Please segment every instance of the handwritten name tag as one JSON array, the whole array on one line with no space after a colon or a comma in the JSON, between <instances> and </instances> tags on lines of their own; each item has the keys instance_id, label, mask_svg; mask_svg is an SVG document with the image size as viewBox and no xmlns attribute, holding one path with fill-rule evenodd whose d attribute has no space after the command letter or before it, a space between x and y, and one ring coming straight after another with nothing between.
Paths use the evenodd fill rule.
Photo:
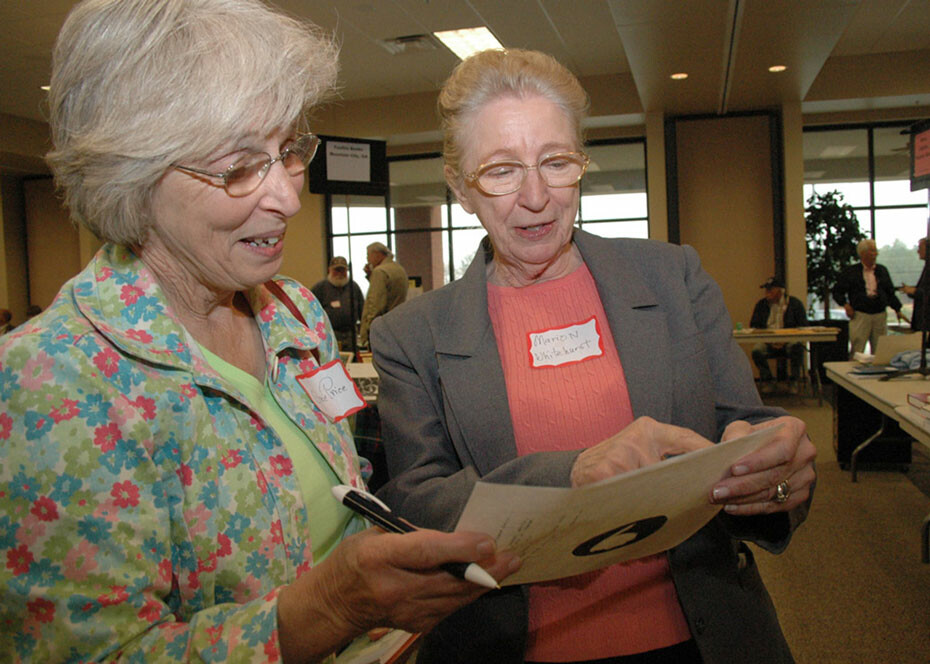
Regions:
<instances>
[{"instance_id":1,"label":"handwritten name tag","mask_svg":"<svg viewBox=\"0 0 930 664\"><path fill-rule=\"evenodd\" d=\"M597 326L597 319L593 316L586 321L564 327L528 333L528 342L531 366L535 368L559 366L574 363L601 356L604 352L600 333Z\"/></svg>"},{"instance_id":2,"label":"handwritten name tag","mask_svg":"<svg viewBox=\"0 0 930 664\"><path fill-rule=\"evenodd\" d=\"M348 374L342 361L335 359L330 362L309 372L296 377L296 379L314 403L330 420L337 422L365 408L366 404L359 390Z\"/></svg>"}]
</instances>

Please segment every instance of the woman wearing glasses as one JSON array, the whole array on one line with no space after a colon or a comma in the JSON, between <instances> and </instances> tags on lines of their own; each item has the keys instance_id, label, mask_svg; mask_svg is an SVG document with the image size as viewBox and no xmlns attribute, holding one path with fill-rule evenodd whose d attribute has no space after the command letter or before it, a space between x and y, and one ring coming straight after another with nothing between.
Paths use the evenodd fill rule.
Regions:
<instances>
[{"instance_id":1,"label":"woman wearing glasses","mask_svg":"<svg viewBox=\"0 0 930 664\"><path fill-rule=\"evenodd\" d=\"M552 58L536 52L509 50L483 52L460 63L440 94L447 182L466 211L476 214L488 234L463 278L374 321L371 344L380 374L379 406L391 479L379 495L414 520L442 530L454 527L476 480L528 485L581 486L777 422L785 424L775 441L739 462L708 498L725 509L696 535L669 552L572 578L492 592L448 618L426 637L417 664L437 662L788 662L791 656L745 540L780 552L808 510L815 452L802 423L760 403L745 356L731 339L731 323L717 286L703 270L693 249L652 241L603 239L573 228L579 205L579 182L590 162L582 150L581 123L588 99L574 76Z\"/></svg>"},{"instance_id":2,"label":"woman wearing glasses","mask_svg":"<svg viewBox=\"0 0 930 664\"><path fill-rule=\"evenodd\" d=\"M49 100L54 148L48 157L73 217L107 242L82 272L65 285L51 307L4 339L0 352L0 531L5 564L0 572L2 652L16 661L320 661L373 626L387 625L422 631L484 590L438 569L446 561L480 561L499 579L512 570L513 556L497 556L487 535L422 531L400 536L367 529L330 495L334 484L364 486L353 442L342 414L322 407L302 386L339 356L331 327L309 289L277 277L289 218L297 212L305 167L315 154L317 138L296 131L305 111L331 90L336 74L336 50L329 38L252 0L89 0L74 7L57 41Z\"/></svg>"}]
</instances>

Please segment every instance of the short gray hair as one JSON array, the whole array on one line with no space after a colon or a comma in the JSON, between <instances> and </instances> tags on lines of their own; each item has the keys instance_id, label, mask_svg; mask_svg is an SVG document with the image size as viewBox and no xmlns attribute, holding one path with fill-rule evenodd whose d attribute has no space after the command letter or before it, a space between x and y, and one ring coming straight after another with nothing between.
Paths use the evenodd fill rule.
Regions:
<instances>
[{"instance_id":1,"label":"short gray hair","mask_svg":"<svg viewBox=\"0 0 930 664\"><path fill-rule=\"evenodd\" d=\"M857 245L857 255L861 257L864 252L870 249L878 250L874 239L867 238L860 241Z\"/></svg>"},{"instance_id":2,"label":"short gray hair","mask_svg":"<svg viewBox=\"0 0 930 664\"><path fill-rule=\"evenodd\" d=\"M126 245L141 244L151 223L151 199L158 181L173 163L203 159L224 144L252 133L262 135L303 122L310 107L327 97L333 89L338 71L338 46L316 26L296 20L255 0L86 0L74 7L63 25L55 47L49 101L53 150L46 156L73 219L103 239Z\"/></svg>"},{"instance_id":3,"label":"short gray hair","mask_svg":"<svg viewBox=\"0 0 930 664\"><path fill-rule=\"evenodd\" d=\"M444 161L459 181L462 177L461 166L464 136L472 118L488 103L507 95L522 97L538 94L556 105L566 114L575 130L579 150L583 145L582 123L589 106L589 98L574 74L550 55L537 51L518 49L491 49L474 54L458 64L442 88L438 100L438 109L441 120Z\"/></svg>"},{"instance_id":4,"label":"short gray hair","mask_svg":"<svg viewBox=\"0 0 930 664\"><path fill-rule=\"evenodd\" d=\"M382 254L388 257L392 257L393 255L391 251L387 246L380 242L373 242L367 246L367 250L372 250Z\"/></svg>"}]
</instances>

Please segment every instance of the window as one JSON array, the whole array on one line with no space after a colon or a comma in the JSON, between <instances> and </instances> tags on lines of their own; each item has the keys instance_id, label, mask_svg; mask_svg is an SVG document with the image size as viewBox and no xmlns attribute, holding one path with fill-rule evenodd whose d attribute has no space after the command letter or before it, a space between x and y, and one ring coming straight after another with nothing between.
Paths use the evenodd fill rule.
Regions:
<instances>
[{"instance_id":1,"label":"window","mask_svg":"<svg viewBox=\"0 0 930 664\"><path fill-rule=\"evenodd\" d=\"M908 123L882 123L839 128L831 127L805 128L803 140L805 203L814 192L821 193L836 190L843 194L845 202L853 207L863 233L875 239L880 253L878 261L888 269L895 284L915 285L923 266L916 253L917 241L928 233L928 194L926 190L911 192L909 181ZM831 318L845 318L845 313L836 302L831 302ZM908 319L913 304L907 296L899 295ZM809 304L817 311L822 311L822 305L809 297ZM896 318L889 309L889 322Z\"/></svg>"},{"instance_id":2,"label":"window","mask_svg":"<svg viewBox=\"0 0 930 664\"><path fill-rule=\"evenodd\" d=\"M329 238L334 255L346 256L353 268L353 276L364 292L368 288L361 269L367 261L366 246L379 240L390 247L409 275L420 280L424 291L432 290L462 276L473 258L480 241L486 234L477 218L465 212L445 184L442 155L436 153L389 157L390 191L387 201L380 197L336 196L331 197ZM578 226L597 234L607 237L648 237L648 227L644 139L594 141L585 148L591 158L591 165L582 181Z\"/></svg>"}]
</instances>

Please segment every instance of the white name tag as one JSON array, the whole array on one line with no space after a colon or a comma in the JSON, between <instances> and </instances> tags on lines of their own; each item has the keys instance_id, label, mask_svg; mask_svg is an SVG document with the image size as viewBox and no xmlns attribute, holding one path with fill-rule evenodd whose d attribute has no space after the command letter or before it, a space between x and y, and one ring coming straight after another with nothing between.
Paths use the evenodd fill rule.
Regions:
<instances>
[{"instance_id":1,"label":"white name tag","mask_svg":"<svg viewBox=\"0 0 930 664\"><path fill-rule=\"evenodd\" d=\"M604 354L601 336L598 329L596 319L593 315L589 320L564 327L528 333L528 344L531 367L536 368L559 366L584 361Z\"/></svg>"},{"instance_id":2,"label":"white name tag","mask_svg":"<svg viewBox=\"0 0 930 664\"><path fill-rule=\"evenodd\" d=\"M349 376L342 362L338 359L334 359L325 365L295 378L310 397L314 403L330 420L337 422L365 408L366 404L356 385Z\"/></svg>"}]
</instances>

